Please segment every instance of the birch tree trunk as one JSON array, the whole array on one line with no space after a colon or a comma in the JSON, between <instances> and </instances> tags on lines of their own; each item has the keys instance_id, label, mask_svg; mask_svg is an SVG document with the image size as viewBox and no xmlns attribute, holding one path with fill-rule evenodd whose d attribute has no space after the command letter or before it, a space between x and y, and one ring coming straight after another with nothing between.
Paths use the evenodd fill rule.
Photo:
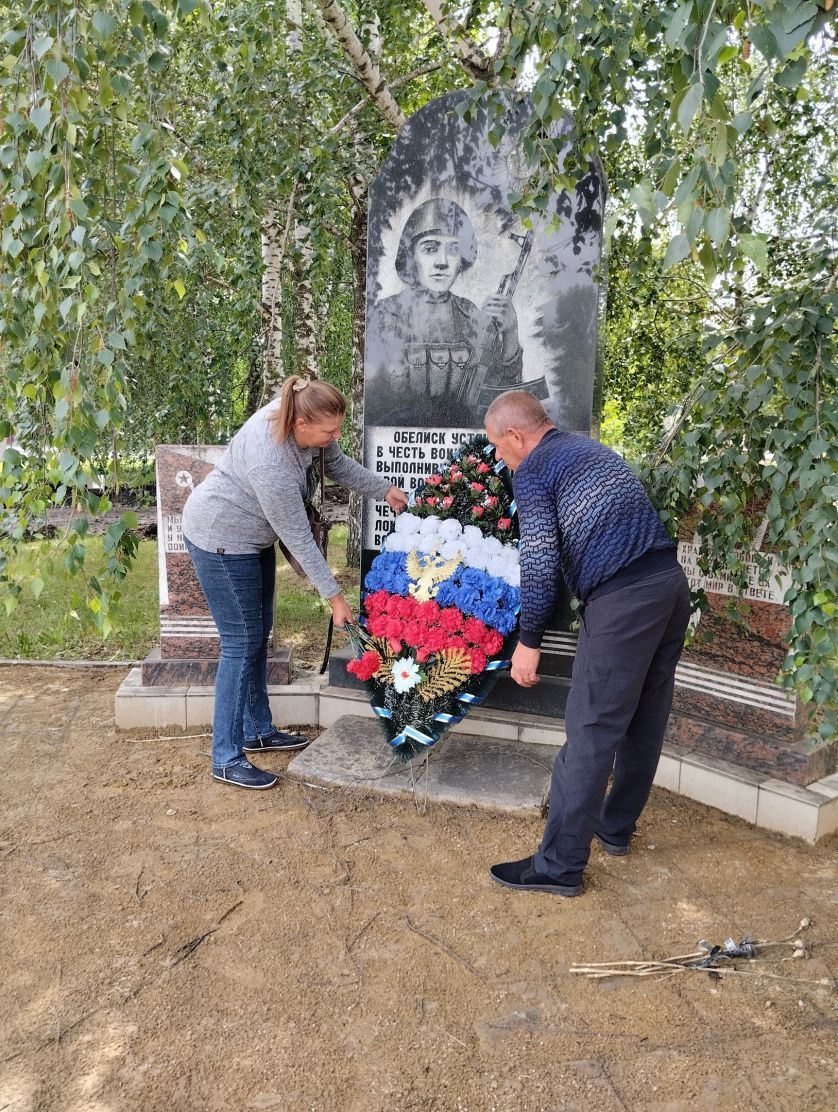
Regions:
<instances>
[{"instance_id":1,"label":"birch tree trunk","mask_svg":"<svg viewBox=\"0 0 838 1112\"><path fill-rule=\"evenodd\" d=\"M350 385L351 425L350 451L355 460L362 461L365 336L365 311L367 244L367 199L365 187L353 191L353 204L350 237L350 251L352 263L353 292L352 307L352 364ZM361 525L362 497L352 492L349 504L347 550L347 564L359 568L362 548Z\"/></svg>"},{"instance_id":2,"label":"birch tree trunk","mask_svg":"<svg viewBox=\"0 0 838 1112\"><path fill-rule=\"evenodd\" d=\"M293 268L295 293L294 306L294 336L297 355L297 372L309 378L318 378L321 365L319 337L320 330L311 281L313 255L308 227L298 220L295 230L295 247Z\"/></svg>"},{"instance_id":3,"label":"birch tree trunk","mask_svg":"<svg viewBox=\"0 0 838 1112\"><path fill-rule=\"evenodd\" d=\"M303 46L303 25L302 0L286 0L286 49L289 54L300 54Z\"/></svg>"},{"instance_id":4,"label":"birch tree trunk","mask_svg":"<svg viewBox=\"0 0 838 1112\"><path fill-rule=\"evenodd\" d=\"M263 348L264 354L261 396L253 411L277 393L282 377L282 342L283 338L282 315L282 291L281 284L285 239L283 223L280 212L276 206L271 206L262 226L262 255L264 269L262 279L261 312L264 339Z\"/></svg>"},{"instance_id":5,"label":"birch tree trunk","mask_svg":"<svg viewBox=\"0 0 838 1112\"><path fill-rule=\"evenodd\" d=\"M354 68L360 80L381 112L397 131L407 122L382 76L379 67L368 54L340 6L333 0L316 0L323 19L340 43Z\"/></svg>"}]
</instances>

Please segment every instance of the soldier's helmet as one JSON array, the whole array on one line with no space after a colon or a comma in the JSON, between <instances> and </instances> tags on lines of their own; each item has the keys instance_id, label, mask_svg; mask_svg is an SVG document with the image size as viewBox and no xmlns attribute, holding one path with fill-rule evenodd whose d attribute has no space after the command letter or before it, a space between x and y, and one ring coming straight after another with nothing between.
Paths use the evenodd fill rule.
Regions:
<instances>
[{"instance_id":1,"label":"soldier's helmet","mask_svg":"<svg viewBox=\"0 0 838 1112\"><path fill-rule=\"evenodd\" d=\"M395 265L398 274L407 285L416 285L413 248L423 238L434 234L457 237L461 258L461 273L472 266L477 256L477 246L473 226L466 212L455 202L442 198L434 198L416 206L403 227L397 251Z\"/></svg>"}]
</instances>

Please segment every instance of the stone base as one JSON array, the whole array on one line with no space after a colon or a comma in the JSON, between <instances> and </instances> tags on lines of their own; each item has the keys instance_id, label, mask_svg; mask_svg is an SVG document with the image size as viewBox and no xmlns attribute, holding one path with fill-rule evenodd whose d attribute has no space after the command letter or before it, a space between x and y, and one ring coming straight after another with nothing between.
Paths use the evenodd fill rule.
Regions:
<instances>
[{"instance_id":1,"label":"stone base","mask_svg":"<svg viewBox=\"0 0 838 1112\"><path fill-rule=\"evenodd\" d=\"M197 686L210 687L214 684L219 659L179 658L163 658L159 647L151 651L141 665L141 683L146 687ZM290 683L292 671L291 650L290 646L274 646L274 652L267 660L268 685L286 685Z\"/></svg>"},{"instance_id":2,"label":"stone base","mask_svg":"<svg viewBox=\"0 0 838 1112\"><path fill-rule=\"evenodd\" d=\"M668 723L666 741L694 753L700 753L712 759L720 759L778 780L804 787L838 771L838 737L826 742L816 735L796 739L792 737L785 739L748 730L742 730L673 712ZM749 710L744 708L742 718L746 723L749 718Z\"/></svg>"},{"instance_id":3,"label":"stone base","mask_svg":"<svg viewBox=\"0 0 838 1112\"><path fill-rule=\"evenodd\" d=\"M429 801L481 806L500 811L542 814L545 808L552 764L559 747L487 738L468 733L452 734L427 752L427 766L423 754L407 765L396 760L377 723L360 716L344 715L289 764L287 773L299 779L359 788L385 794L406 794L415 790L418 797Z\"/></svg>"},{"instance_id":4,"label":"stone base","mask_svg":"<svg viewBox=\"0 0 838 1112\"><path fill-rule=\"evenodd\" d=\"M666 743L655 777L655 785L737 816L761 828L800 837L811 843L838 830L838 772L803 787L688 749ZM326 730L347 715L364 722L384 761L390 760L389 750L363 691L328 686L326 677L310 673L296 678L291 685L268 687L274 722L281 727L309 724ZM115 707L118 729L199 729L209 732L214 702L212 687L142 687L140 668L133 668L117 693ZM507 741L506 755L524 745L546 755L548 746L555 752L565 741L562 720L527 714L491 710L476 707L442 745L450 745L460 734L479 735L481 742Z\"/></svg>"},{"instance_id":5,"label":"stone base","mask_svg":"<svg viewBox=\"0 0 838 1112\"><path fill-rule=\"evenodd\" d=\"M541 676L538 685L527 690L514 683L508 672L502 672L490 695L481 703L481 708L491 712L503 712L517 714L532 714L562 721L570 685L569 678L557 676ZM365 692L367 686L346 670L346 663L354 657L350 648L344 648L331 651L328 670L330 687L343 688Z\"/></svg>"}]
</instances>

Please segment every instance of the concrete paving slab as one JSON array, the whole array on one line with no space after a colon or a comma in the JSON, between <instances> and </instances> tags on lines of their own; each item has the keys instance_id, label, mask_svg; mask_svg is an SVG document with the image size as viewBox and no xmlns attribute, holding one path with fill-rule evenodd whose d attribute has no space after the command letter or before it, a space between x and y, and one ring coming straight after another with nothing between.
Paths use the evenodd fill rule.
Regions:
<instances>
[{"instance_id":1,"label":"concrete paving slab","mask_svg":"<svg viewBox=\"0 0 838 1112\"><path fill-rule=\"evenodd\" d=\"M460 733L451 735L429 751L427 765L421 756L408 766L397 763L377 723L356 715L344 715L289 764L287 772L296 778L329 784L352 786L387 794L411 793L415 782L417 793L431 801L480 806L489 809L521 813L541 814L547 795L553 759L559 747Z\"/></svg>"}]
</instances>

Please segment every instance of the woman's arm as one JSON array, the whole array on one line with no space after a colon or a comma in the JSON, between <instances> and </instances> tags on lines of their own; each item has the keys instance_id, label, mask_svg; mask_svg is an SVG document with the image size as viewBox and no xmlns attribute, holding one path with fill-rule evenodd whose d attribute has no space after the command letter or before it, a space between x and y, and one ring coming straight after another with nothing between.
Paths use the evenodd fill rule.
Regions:
<instances>
[{"instance_id":1,"label":"woman's arm","mask_svg":"<svg viewBox=\"0 0 838 1112\"><path fill-rule=\"evenodd\" d=\"M336 443L331 443L324 451L324 458L326 475L335 482L348 489L373 498L384 499L391 488L390 480L369 470L344 454Z\"/></svg>"},{"instance_id":2,"label":"woman's arm","mask_svg":"<svg viewBox=\"0 0 838 1112\"><path fill-rule=\"evenodd\" d=\"M340 598L340 588L325 559L315 543L300 490L296 483L278 481L276 469L271 467L259 467L250 471L248 477L268 523L299 563L308 578L322 597L332 601L336 596Z\"/></svg>"}]
</instances>

